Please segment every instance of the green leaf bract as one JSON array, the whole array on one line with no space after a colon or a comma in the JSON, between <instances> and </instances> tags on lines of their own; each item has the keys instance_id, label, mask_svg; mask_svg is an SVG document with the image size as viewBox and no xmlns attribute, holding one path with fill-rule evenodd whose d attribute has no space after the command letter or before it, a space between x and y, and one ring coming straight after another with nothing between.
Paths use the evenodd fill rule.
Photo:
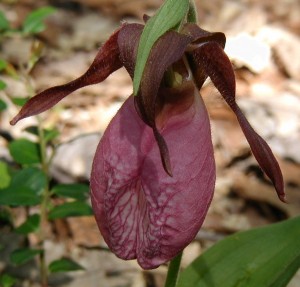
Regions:
<instances>
[{"instance_id":1,"label":"green leaf bract","mask_svg":"<svg viewBox=\"0 0 300 287\"><path fill-rule=\"evenodd\" d=\"M189 7L189 0L166 0L164 4L160 8L153 17L148 20L145 26L140 39L137 56L137 59L134 73L133 86L134 95L137 95L142 77L145 66L152 47L158 39L168 31L173 28L177 26L185 17L188 11Z\"/></svg>"}]
</instances>

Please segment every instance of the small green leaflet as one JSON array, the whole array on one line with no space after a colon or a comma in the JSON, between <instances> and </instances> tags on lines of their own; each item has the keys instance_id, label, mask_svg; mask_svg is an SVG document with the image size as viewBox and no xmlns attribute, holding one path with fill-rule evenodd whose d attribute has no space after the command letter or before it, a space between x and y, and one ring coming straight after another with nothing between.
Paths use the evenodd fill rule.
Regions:
<instances>
[{"instance_id":1,"label":"small green leaflet","mask_svg":"<svg viewBox=\"0 0 300 287\"><path fill-rule=\"evenodd\" d=\"M5 273L0 276L0 286L3 287L12 287L17 281L17 279Z\"/></svg>"},{"instance_id":2,"label":"small green leaflet","mask_svg":"<svg viewBox=\"0 0 300 287\"><path fill-rule=\"evenodd\" d=\"M9 145L9 150L11 155L16 162L22 164L29 164L40 163L41 159L40 154L39 145L26 139L19 139L12 141Z\"/></svg>"},{"instance_id":3,"label":"small green leaflet","mask_svg":"<svg viewBox=\"0 0 300 287\"><path fill-rule=\"evenodd\" d=\"M44 30L45 26L43 22L48 16L56 11L54 7L47 6L36 10L30 13L26 18L23 24L22 30L23 29L24 34L33 34L38 33Z\"/></svg>"},{"instance_id":4,"label":"small green leaflet","mask_svg":"<svg viewBox=\"0 0 300 287\"><path fill-rule=\"evenodd\" d=\"M41 200L41 197L40 197L34 193L31 189L25 186L24 187L20 187L16 186L15 188L10 187L2 190L0 190L0 205L19 206L32 206L40 204Z\"/></svg>"},{"instance_id":5,"label":"small green leaflet","mask_svg":"<svg viewBox=\"0 0 300 287\"><path fill-rule=\"evenodd\" d=\"M5 31L9 29L10 27L9 23L5 15L1 10L0 12L0 31Z\"/></svg>"},{"instance_id":6,"label":"small green leaflet","mask_svg":"<svg viewBox=\"0 0 300 287\"><path fill-rule=\"evenodd\" d=\"M0 90L4 90L7 86L5 82L0 79Z\"/></svg>"},{"instance_id":7,"label":"small green leaflet","mask_svg":"<svg viewBox=\"0 0 300 287\"><path fill-rule=\"evenodd\" d=\"M93 214L92 208L87 204L83 202L75 201L74 202L70 202L59 205L50 210L49 215L49 219L51 220L59 218L73 217L78 216L89 216Z\"/></svg>"},{"instance_id":8,"label":"small green leaflet","mask_svg":"<svg viewBox=\"0 0 300 287\"><path fill-rule=\"evenodd\" d=\"M256 287L260 286L267 287L285 287L300 267L300 250L299 246L300 230L300 217L298 217L275 224L260 228L234 234L219 242L205 252L193 262L181 273L177 287L208 287L212 286L233 287Z\"/></svg>"},{"instance_id":9,"label":"small green leaflet","mask_svg":"<svg viewBox=\"0 0 300 287\"><path fill-rule=\"evenodd\" d=\"M13 97L15 98L12 98L12 101L15 105L20 106L22 107L28 100L28 98L17 97Z\"/></svg>"},{"instance_id":10,"label":"small green leaflet","mask_svg":"<svg viewBox=\"0 0 300 287\"><path fill-rule=\"evenodd\" d=\"M1 112L7 109L7 105L6 102L1 99L0 100L0 112ZM0 91L1 89L1 79L0 81Z\"/></svg>"},{"instance_id":11,"label":"small green leaflet","mask_svg":"<svg viewBox=\"0 0 300 287\"><path fill-rule=\"evenodd\" d=\"M145 66L152 47L157 40L165 33L171 29L177 26L185 17L188 11L189 7L189 0L166 0L164 4L160 8L154 16L148 20L145 26L141 36L139 44L136 64L134 73L133 86L134 95L137 95L142 77Z\"/></svg>"},{"instance_id":12,"label":"small green leaflet","mask_svg":"<svg viewBox=\"0 0 300 287\"><path fill-rule=\"evenodd\" d=\"M5 60L1 59L0 60L0 71L4 70L7 66L7 62Z\"/></svg>"},{"instance_id":13,"label":"small green leaflet","mask_svg":"<svg viewBox=\"0 0 300 287\"><path fill-rule=\"evenodd\" d=\"M38 214L34 214L34 215L29 216L26 221L17 228L14 230L18 233L23 234L29 234L29 233L37 231L37 230L39 227L40 221L40 217Z\"/></svg>"},{"instance_id":14,"label":"small green leaflet","mask_svg":"<svg viewBox=\"0 0 300 287\"><path fill-rule=\"evenodd\" d=\"M65 272L73 271L84 270L84 269L81 265L70 259L66 258L61 258L63 259L56 260L50 263L49 268L50 273Z\"/></svg>"},{"instance_id":15,"label":"small green leaflet","mask_svg":"<svg viewBox=\"0 0 300 287\"><path fill-rule=\"evenodd\" d=\"M0 189L0 204L14 206L31 206L39 204L41 200L41 195L46 187L47 181L45 174L38 168L28 167L21 170L15 173L12 178L9 186L3 189Z\"/></svg>"},{"instance_id":16,"label":"small green leaflet","mask_svg":"<svg viewBox=\"0 0 300 287\"><path fill-rule=\"evenodd\" d=\"M85 184L57 184L59 185L55 185L51 191L51 193L55 194L55 195L68 198L72 198L76 199L80 201L83 201L87 199L89 191L89 186Z\"/></svg>"},{"instance_id":17,"label":"small green leaflet","mask_svg":"<svg viewBox=\"0 0 300 287\"><path fill-rule=\"evenodd\" d=\"M45 143L46 142L48 142L54 139L58 136L59 136L59 132L58 130L54 128L55 129L44 129L42 130ZM39 135L39 131L37 126L30 126L25 129L26 133L27 132L37 136Z\"/></svg>"},{"instance_id":18,"label":"small green leaflet","mask_svg":"<svg viewBox=\"0 0 300 287\"><path fill-rule=\"evenodd\" d=\"M18 265L24 264L25 263L30 260L38 254L39 254L43 251L41 250L36 249L22 248L24 249L19 249L12 252L10 256L10 260L13 264Z\"/></svg>"},{"instance_id":19,"label":"small green leaflet","mask_svg":"<svg viewBox=\"0 0 300 287\"><path fill-rule=\"evenodd\" d=\"M8 171L8 166L5 162L1 161L0 162L0 189L2 189L8 187L10 183L11 179L11 177Z\"/></svg>"},{"instance_id":20,"label":"small green leaflet","mask_svg":"<svg viewBox=\"0 0 300 287\"><path fill-rule=\"evenodd\" d=\"M33 167L28 167L22 169L14 174L11 183L11 187L27 187L33 191L36 195L42 195L47 185L47 178L45 174L41 169Z\"/></svg>"}]
</instances>

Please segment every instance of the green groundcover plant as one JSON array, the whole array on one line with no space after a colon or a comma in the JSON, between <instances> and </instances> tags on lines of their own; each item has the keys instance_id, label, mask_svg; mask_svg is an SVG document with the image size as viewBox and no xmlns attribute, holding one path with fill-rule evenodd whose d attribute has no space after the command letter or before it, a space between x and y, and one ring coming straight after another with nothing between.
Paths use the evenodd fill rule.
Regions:
<instances>
[{"instance_id":1,"label":"green groundcover plant","mask_svg":"<svg viewBox=\"0 0 300 287\"><path fill-rule=\"evenodd\" d=\"M41 286L48 286L48 277L51 273L83 270L82 266L70 258L64 257L55 259L47 265L46 262L44 245L46 237L45 223L58 219L74 216L81 216L92 215L92 210L88 202L89 186L81 183L67 184L54 184L50 176L49 169L55 150L55 143L60 133L55 129L45 129L39 118L36 125L25 128L25 132L31 135L31 139L25 138L13 138L7 133L1 130L1 136L7 141L10 154L14 162L0 161L0 222L10 226L16 238L21 236L25 238L33 234L38 238L38 243L34 246L30 246L26 240L19 247L12 250L9 256L9 264L17 268L37 258L39 263ZM29 96L33 96L33 89L31 85L30 72L40 57L42 50L42 44L34 39L35 34L45 30L44 19L56 10L51 7L43 7L30 13L19 28L12 28L4 13L0 11L0 39L4 40L10 37L17 37L32 38L32 51L27 63L20 67L20 73L6 60L0 58L0 72L24 83L29 92ZM0 113L4 113L8 107L8 102L16 107L23 106L28 99L16 97L12 97L5 92L6 84L4 80L0 80L0 94L6 97L0 98ZM0 287L6 287L15 286L21 280L13 276L4 270L0 277ZM15 226L13 209L24 208L26 212L26 218L24 222ZM0 252L4 252L7 246L0 246ZM55 204L59 197L62 204ZM39 209L34 208L39 205Z\"/></svg>"}]
</instances>

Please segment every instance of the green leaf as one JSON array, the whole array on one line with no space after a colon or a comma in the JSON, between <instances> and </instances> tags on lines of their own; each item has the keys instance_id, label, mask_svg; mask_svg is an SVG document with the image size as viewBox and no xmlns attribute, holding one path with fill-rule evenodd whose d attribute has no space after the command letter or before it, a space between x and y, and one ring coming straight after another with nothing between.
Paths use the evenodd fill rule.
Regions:
<instances>
[{"instance_id":1,"label":"green leaf","mask_svg":"<svg viewBox=\"0 0 300 287\"><path fill-rule=\"evenodd\" d=\"M19 97L16 97L12 98L12 101L15 105L20 106L21 106L21 107L25 105L25 104L29 99L27 98Z\"/></svg>"},{"instance_id":2,"label":"green leaf","mask_svg":"<svg viewBox=\"0 0 300 287\"><path fill-rule=\"evenodd\" d=\"M53 139L57 138L60 134L58 130L54 128L55 129L44 129L44 138L46 142L52 141Z\"/></svg>"},{"instance_id":3,"label":"green leaf","mask_svg":"<svg viewBox=\"0 0 300 287\"><path fill-rule=\"evenodd\" d=\"M2 274L0 277L0 287L11 287L16 283L17 279L7 274Z\"/></svg>"},{"instance_id":4,"label":"green leaf","mask_svg":"<svg viewBox=\"0 0 300 287\"><path fill-rule=\"evenodd\" d=\"M38 230L40 222L40 217L38 214L34 214L34 215L29 216L26 221L17 228L14 230L18 233L25 234L25 235Z\"/></svg>"},{"instance_id":5,"label":"green leaf","mask_svg":"<svg viewBox=\"0 0 300 287\"><path fill-rule=\"evenodd\" d=\"M48 142L54 139L59 135L59 131L56 129L43 129L44 136L44 140L47 142ZM34 135L38 135L39 134L37 126L29 126L24 130Z\"/></svg>"},{"instance_id":6,"label":"green leaf","mask_svg":"<svg viewBox=\"0 0 300 287\"><path fill-rule=\"evenodd\" d=\"M235 286L240 287L255 287L259 286L270 287L284 287L300 267L300 250L299 246L300 230L300 216L280 223L244 232L237 233L221 241L209 249L182 272L178 283L178 287L187 287L192 286L197 287L214 286L231 287Z\"/></svg>"},{"instance_id":7,"label":"green leaf","mask_svg":"<svg viewBox=\"0 0 300 287\"><path fill-rule=\"evenodd\" d=\"M0 81L0 90L4 90L7 86L5 82L1 80Z\"/></svg>"},{"instance_id":8,"label":"green leaf","mask_svg":"<svg viewBox=\"0 0 300 287\"><path fill-rule=\"evenodd\" d=\"M6 205L19 206L31 206L39 204L41 201L41 196L47 185L47 180L45 175L42 171L37 168L30 167L21 170L14 174L11 180L11 184L7 188L0 190L0 204Z\"/></svg>"},{"instance_id":9,"label":"green leaf","mask_svg":"<svg viewBox=\"0 0 300 287\"><path fill-rule=\"evenodd\" d=\"M6 110L7 109L7 105L5 101L4 103L4 101L0 99L0 112Z\"/></svg>"},{"instance_id":10,"label":"green leaf","mask_svg":"<svg viewBox=\"0 0 300 287\"><path fill-rule=\"evenodd\" d=\"M53 220L53 219L69 217L82 216L88 216L93 214L92 208L87 204L83 202L80 202L76 201L74 202L70 202L62 204L53 208L49 213L49 219Z\"/></svg>"},{"instance_id":11,"label":"green leaf","mask_svg":"<svg viewBox=\"0 0 300 287\"><path fill-rule=\"evenodd\" d=\"M42 24L46 17L55 12L55 8L48 6L36 10L29 14L26 18L23 24L23 29L22 29L25 34L33 34L38 33L44 30L46 25Z\"/></svg>"},{"instance_id":12,"label":"green leaf","mask_svg":"<svg viewBox=\"0 0 300 287\"><path fill-rule=\"evenodd\" d=\"M12 141L9 145L9 150L11 155L16 162L22 164L29 164L40 163L41 159L40 154L39 145L30 141L26 139L19 139Z\"/></svg>"},{"instance_id":13,"label":"green leaf","mask_svg":"<svg viewBox=\"0 0 300 287\"><path fill-rule=\"evenodd\" d=\"M36 249L22 248L24 249L20 249L13 251L10 255L10 260L13 264L18 265L24 264L30 260L38 254L39 254L43 251L41 250Z\"/></svg>"},{"instance_id":14,"label":"green leaf","mask_svg":"<svg viewBox=\"0 0 300 287\"><path fill-rule=\"evenodd\" d=\"M57 184L59 185L55 185L53 189L50 191L54 194L58 196L70 198L72 198L83 201L87 198L89 190L89 186L85 184Z\"/></svg>"},{"instance_id":15,"label":"green leaf","mask_svg":"<svg viewBox=\"0 0 300 287\"><path fill-rule=\"evenodd\" d=\"M18 187L12 188L8 187L10 188L0 190L0 205L19 206L32 206L37 205L41 202L41 198L34 193L33 193L31 189L27 187Z\"/></svg>"},{"instance_id":16,"label":"green leaf","mask_svg":"<svg viewBox=\"0 0 300 287\"><path fill-rule=\"evenodd\" d=\"M133 85L134 95L137 95L145 66L152 47L157 40L164 34L169 30L177 26L185 17L188 11L189 7L189 0L166 0L164 3L152 18L149 19L146 24L142 33L139 44L136 65L134 75Z\"/></svg>"},{"instance_id":17,"label":"green leaf","mask_svg":"<svg viewBox=\"0 0 300 287\"><path fill-rule=\"evenodd\" d=\"M4 13L5 12L0 11L0 31L5 31L9 29L10 27L9 21L7 19Z\"/></svg>"},{"instance_id":18,"label":"green leaf","mask_svg":"<svg viewBox=\"0 0 300 287\"><path fill-rule=\"evenodd\" d=\"M63 259L56 260L50 263L49 268L50 273L65 272L73 271L84 270L84 269L81 265L70 259L66 258L61 258Z\"/></svg>"},{"instance_id":19,"label":"green leaf","mask_svg":"<svg viewBox=\"0 0 300 287\"><path fill-rule=\"evenodd\" d=\"M38 136L38 127L36 126L29 126L25 128L25 131L31 134Z\"/></svg>"},{"instance_id":20,"label":"green leaf","mask_svg":"<svg viewBox=\"0 0 300 287\"><path fill-rule=\"evenodd\" d=\"M11 177L8 171L8 167L6 163L2 161L0 161L0 189L2 189L8 187L10 183L11 179Z\"/></svg>"},{"instance_id":21,"label":"green leaf","mask_svg":"<svg viewBox=\"0 0 300 287\"><path fill-rule=\"evenodd\" d=\"M0 60L0 71L4 70L7 66L7 62L5 60L1 59ZM1 15L1 10L0 13Z\"/></svg>"},{"instance_id":22,"label":"green leaf","mask_svg":"<svg viewBox=\"0 0 300 287\"><path fill-rule=\"evenodd\" d=\"M11 186L15 187L16 186L24 186L30 188L34 193L38 195L42 195L47 185L47 178L43 171L42 172L39 168L31 167L27 167L29 168L24 168L16 173L13 177L12 179Z\"/></svg>"}]
</instances>

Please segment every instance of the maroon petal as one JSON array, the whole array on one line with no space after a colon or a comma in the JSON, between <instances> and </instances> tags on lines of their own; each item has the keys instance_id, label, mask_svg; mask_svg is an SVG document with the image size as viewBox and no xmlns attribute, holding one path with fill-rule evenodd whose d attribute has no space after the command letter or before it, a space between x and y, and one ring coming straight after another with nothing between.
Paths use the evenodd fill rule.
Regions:
<instances>
[{"instance_id":1,"label":"maroon petal","mask_svg":"<svg viewBox=\"0 0 300 287\"><path fill-rule=\"evenodd\" d=\"M153 47L149 56L143 75L140 87L140 91L136 99L139 110L145 122L151 127L152 127L155 138L159 147L162 163L165 170L169 175L172 175L172 171L168 148L166 141L161 135L156 126L155 120L156 116L156 109L158 91L164 74L169 67L183 56L187 44L191 42L191 37L172 31L169 31L158 40Z\"/></svg>"},{"instance_id":2,"label":"maroon petal","mask_svg":"<svg viewBox=\"0 0 300 287\"><path fill-rule=\"evenodd\" d=\"M143 77L141 83L141 90L138 96L141 98L145 112L145 116L149 122L151 126L155 126L155 118L156 114L155 110L157 94L164 74L169 67L183 56L186 46L191 42L191 38L187 36L173 31L169 31L160 38L155 44L152 49L148 59L147 64L143 73Z\"/></svg>"},{"instance_id":3,"label":"maroon petal","mask_svg":"<svg viewBox=\"0 0 300 287\"><path fill-rule=\"evenodd\" d=\"M225 34L221 32L211 32L201 29L198 25L191 23L187 23L183 28L182 33L186 34L187 35L193 39L193 41L189 46L189 50L194 50L200 44L213 41L216 42L223 48L225 47L226 39Z\"/></svg>"},{"instance_id":4,"label":"maroon petal","mask_svg":"<svg viewBox=\"0 0 300 287\"><path fill-rule=\"evenodd\" d=\"M149 56L141 84L141 90L135 100L140 117L151 127L153 128L153 132L158 145L165 171L170 175L172 175L171 166L167 144L157 129L155 121L156 114L155 112L156 100L160 84L164 74L168 67L182 57L186 47L191 41L191 37L171 31L160 38L154 46ZM119 35L118 41L120 49L120 57L129 74L133 77L134 70L138 46L139 41L144 25L132 24L123 28Z\"/></svg>"},{"instance_id":5,"label":"maroon petal","mask_svg":"<svg viewBox=\"0 0 300 287\"><path fill-rule=\"evenodd\" d=\"M106 79L109 75L122 66L122 64L119 58L119 48L117 42L119 32L126 26L123 26L112 35L99 51L89 69L80 77L66 84L50 88L38 94L27 102L16 116L12 119L11 124L14 125L20 120L24 118L38 114L47 110L52 107L65 97L76 90L85 86L95 84L101 82Z\"/></svg>"},{"instance_id":6,"label":"maroon petal","mask_svg":"<svg viewBox=\"0 0 300 287\"><path fill-rule=\"evenodd\" d=\"M93 208L99 228L107 244L116 255L123 259L137 259L140 265L145 269L155 268L171 259L193 240L203 222L213 194L215 178L215 168L209 120L206 109L197 91L195 97L193 89L191 95L193 100L190 106L176 114L171 108L164 115L164 124L160 132L168 143L172 165L173 177L168 176L162 167L157 144L152 129L141 120L135 108L134 100L132 96L125 102L106 130L97 149L93 164L91 179L91 195Z\"/></svg>"},{"instance_id":7,"label":"maroon petal","mask_svg":"<svg viewBox=\"0 0 300 287\"><path fill-rule=\"evenodd\" d=\"M191 52L195 50L202 44L208 42L212 42L212 41L216 42L223 48L225 47L226 39L225 35L223 33L219 32L209 32L200 28L200 27L195 24L194 24L189 23L184 26L182 33L183 33L189 36L193 39L192 43L188 45L187 50L189 52ZM191 61L189 61L190 66L195 78L196 83L199 89L203 86L204 83L207 78L207 75L203 68L195 63L192 59Z\"/></svg>"},{"instance_id":8,"label":"maroon petal","mask_svg":"<svg viewBox=\"0 0 300 287\"><path fill-rule=\"evenodd\" d=\"M134 72L137 53L139 41L144 27L144 25L138 24L127 24L120 32L118 38L118 44L120 51L120 57L124 66L132 78L133 78Z\"/></svg>"},{"instance_id":9,"label":"maroon petal","mask_svg":"<svg viewBox=\"0 0 300 287\"><path fill-rule=\"evenodd\" d=\"M273 182L279 198L283 201L285 201L284 185L281 171L278 163L267 143L256 133L247 120L240 109L235 100L235 76L229 59L219 44L215 42L208 42L201 45L198 49L193 52L193 56L198 65L200 65L205 71L228 104L235 113L242 129L250 145L251 149L261 168Z\"/></svg>"},{"instance_id":10,"label":"maroon petal","mask_svg":"<svg viewBox=\"0 0 300 287\"><path fill-rule=\"evenodd\" d=\"M155 112L157 94L164 74L169 66L180 59L183 56L186 46L194 40L198 39L202 36L206 38L209 36L213 36L217 33L210 33L198 28L198 31L192 24L190 29L186 28L186 35L181 34L171 31L162 36L153 47L149 56L141 84L141 90L135 100L137 105L137 109L143 121L153 128L153 132L158 145L165 171L170 175L172 175L171 165L169 155L168 147L166 142L157 129L155 121L156 115L156 110ZM120 49L120 56L124 65L131 76L133 78L135 64L139 40L144 26L137 24L132 24L126 26L120 31L118 41Z\"/></svg>"}]
</instances>

